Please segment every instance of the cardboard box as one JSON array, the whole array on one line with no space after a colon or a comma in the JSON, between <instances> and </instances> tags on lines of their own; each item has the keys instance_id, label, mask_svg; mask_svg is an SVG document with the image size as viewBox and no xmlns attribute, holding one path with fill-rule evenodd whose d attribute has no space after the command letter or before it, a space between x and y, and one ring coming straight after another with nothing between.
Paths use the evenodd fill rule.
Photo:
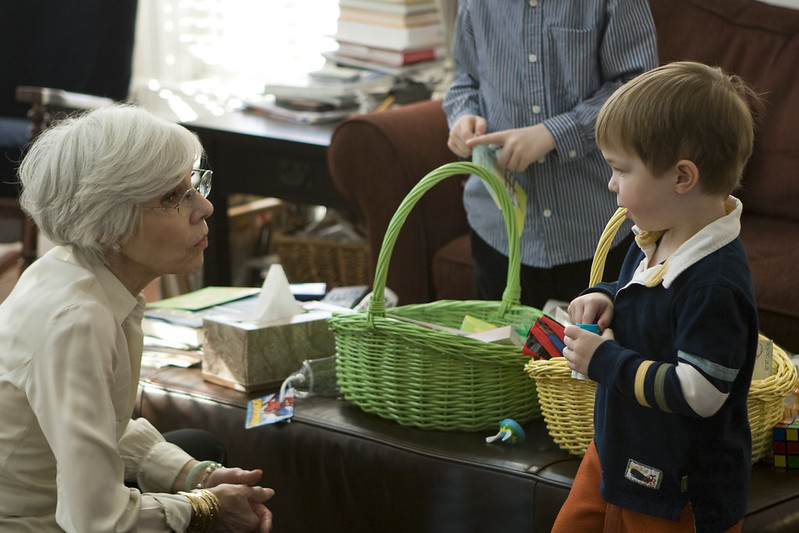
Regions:
<instances>
[{"instance_id":1,"label":"cardboard box","mask_svg":"<svg viewBox=\"0 0 799 533\"><path fill-rule=\"evenodd\" d=\"M335 339L327 324L330 313L325 311L311 311L283 319L266 322L242 322L228 321L221 317L205 318L203 322L204 350L202 373L205 380L245 392L250 392L278 387L287 376L301 368L303 360L320 358L335 355Z\"/></svg>"}]
</instances>

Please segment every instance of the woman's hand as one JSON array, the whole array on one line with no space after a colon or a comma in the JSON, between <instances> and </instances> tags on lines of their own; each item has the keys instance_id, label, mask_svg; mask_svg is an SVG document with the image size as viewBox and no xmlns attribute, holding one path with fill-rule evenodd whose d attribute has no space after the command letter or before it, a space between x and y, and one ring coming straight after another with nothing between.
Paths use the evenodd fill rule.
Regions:
<instances>
[{"instance_id":1,"label":"woman's hand","mask_svg":"<svg viewBox=\"0 0 799 533\"><path fill-rule=\"evenodd\" d=\"M253 485L258 482L262 475L262 470L244 470L240 468L231 468L221 467L216 469L208 476L203 485L204 488L210 488L222 484L232 484Z\"/></svg>"},{"instance_id":2,"label":"woman's hand","mask_svg":"<svg viewBox=\"0 0 799 533\"><path fill-rule=\"evenodd\" d=\"M239 468L217 467L203 481L203 487L214 493L220 501L220 514L219 521L213 531L221 533L247 532L266 533L270 531L272 526L272 514L264 504L274 495L274 490L253 485L259 481L262 475L262 470L246 470ZM198 461L191 461L187 465L177 483L182 489L187 473Z\"/></svg>"},{"instance_id":3,"label":"woman's hand","mask_svg":"<svg viewBox=\"0 0 799 533\"><path fill-rule=\"evenodd\" d=\"M249 486L241 484L221 484L208 489L218 498L220 505L219 520L213 530L216 533L268 533L272 526L272 514L264 504L274 495L274 490L258 486Z\"/></svg>"}]
</instances>

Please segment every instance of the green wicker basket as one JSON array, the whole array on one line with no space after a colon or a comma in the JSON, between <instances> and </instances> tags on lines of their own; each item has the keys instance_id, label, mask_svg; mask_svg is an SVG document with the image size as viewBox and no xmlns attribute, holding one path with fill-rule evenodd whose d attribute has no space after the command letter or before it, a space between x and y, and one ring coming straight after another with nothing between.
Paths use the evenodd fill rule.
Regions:
<instances>
[{"instance_id":1,"label":"green wicker basket","mask_svg":"<svg viewBox=\"0 0 799 533\"><path fill-rule=\"evenodd\" d=\"M339 387L345 398L366 411L408 426L426 429L474 431L497 427L500 420L510 417L522 423L540 414L534 382L523 370L530 358L522 354L521 347L488 343L396 319L392 316L435 324L449 328L459 328L465 316L470 315L497 325L523 325L528 328L541 313L538 309L520 305L520 265L519 234L514 220L511 201L501 180L484 167L467 162L445 164L426 175L407 195L390 221L377 262L372 298L366 312L334 315L328 322L336 338L337 378ZM508 281L501 301L477 301L443 300L429 303L400 306L386 314L384 291L389 261L399 230L413 207L425 192L445 178L472 173L484 180L496 193L506 221L509 246Z\"/></svg>"}]
</instances>

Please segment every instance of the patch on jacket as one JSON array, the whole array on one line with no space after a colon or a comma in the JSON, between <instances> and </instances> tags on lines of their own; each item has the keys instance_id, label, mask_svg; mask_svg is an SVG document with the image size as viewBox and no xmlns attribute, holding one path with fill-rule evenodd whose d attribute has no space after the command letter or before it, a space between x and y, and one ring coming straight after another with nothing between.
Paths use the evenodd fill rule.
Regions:
<instances>
[{"instance_id":1,"label":"patch on jacket","mask_svg":"<svg viewBox=\"0 0 799 533\"><path fill-rule=\"evenodd\" d=\"M627 468L625 473L625 477L632 482L639 484L652 489L659 489L662 479L663 474L661 470L640 463L631 459L628 459Z\"/></svg>"}]
</instances>

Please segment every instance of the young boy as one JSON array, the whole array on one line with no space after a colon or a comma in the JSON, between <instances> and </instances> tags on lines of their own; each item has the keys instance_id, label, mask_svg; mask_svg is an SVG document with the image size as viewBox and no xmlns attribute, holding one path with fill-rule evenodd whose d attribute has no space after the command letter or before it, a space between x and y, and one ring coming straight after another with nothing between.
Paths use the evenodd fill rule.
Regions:
<instances>
[{"instance_id":1,"label":"young boy","mask_svg":"<svg viewBox=\"0 0 799 533\"><path fill-rule=\"evenodd\" d=\"M636 243L625 258L618 282L597 284L572 301L568 310L573 323L597 323L602 336L571 326L567 328L564 354L570 367L597 381L594 440L583 460L569 496L552 531L697 532L740 531L745 509L751 462L751 439L747 416L747 398L758 340L757 314L746 254L738 237L742 204L729 193L736 189L753 144L753 117L747 102L755 96L742 80L701 63L677 62L652 70L625 84L610 97L597 116L596 141L613 172L608 186L635 224Z\"/></svg>"}]
</instances>

